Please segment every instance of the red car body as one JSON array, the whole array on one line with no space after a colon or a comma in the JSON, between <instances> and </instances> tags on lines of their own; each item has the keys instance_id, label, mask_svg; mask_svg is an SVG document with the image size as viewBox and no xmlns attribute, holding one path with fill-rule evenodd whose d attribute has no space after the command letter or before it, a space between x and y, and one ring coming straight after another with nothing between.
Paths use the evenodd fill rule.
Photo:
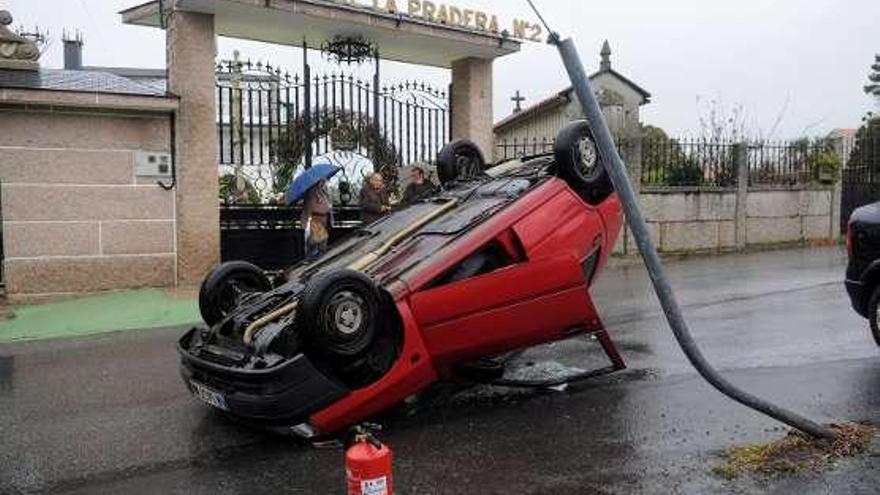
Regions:
<instances>
[{"instance_id":1,"label":"red car body","mask_svg":"<svg viewBox=\"0 0 880 495\"><path fill-rule=\"evenodd\" d=\"M297 433L310 435L334 433L379 414L436 382L455 378L457 367L481 358L567 338L580 333L601 333L607 338L588 291L591 283L605 265L622 227L622 209L616 194L610 193L592 204L566 181L553 175L553 160L535 159L521 166L526 172L482 179L447 191L445 198L436 198L394 214L365 229L362 237L343 242L316 264L294 267L288 274L288 294L296 293L313 274L351 265L351 260L375 251L377 244L450 197L457 197L458 209L419 228L362 270L387 296L386 312L395 312L399 344L394 359L379 377L363 385L343 387L308 353L278 362L277 371L264 363L257 370L247 352L211 358L207 342L213 331L192 329L179 344L184 379L195 395L220 394L209 403L223 403L232 414L251 419L263 419L260 393L272 401L273 422L283 419L298 426ZM489 250L499 262L488 270L458 279L443 278L471 256ZM305 393L289 391L285 399L270 399L267 395L284 388L281 375L285 381L317 383ZM296 401L298 396L308 403L286 418L282 401ZM599 338L618 369L624 364ZM273 308L258 303L253 313L261 316ZM246 322L251 322L255 317L231 315L226 320ZM325 397L313 392L315 387L338 390ZM236 397L248 397L240 408L234 407ZM276 383L261 389L256 384L271 380Z\"/></svg>"},{"instance_id":2,"label":"red car body","mask_svg":"<svg viewBox=\"0 0 880 495\"><path fill-rule=\"evenodd\" d=\"M410 395L441 379L452 378L454 366L474 359L570 337L575 333L598 329L599 318L588 292L589 281L582 272L582 263L592 252L599 252L592 279L604 267L617 239L622 223L621 205L615 194L596 206L588 205L560 179L552 178L475 229L438 256L437 261L406 275L388 287L403 322L404 345L401 357L383 379L310 416L309 423L321 432L333 432L386 410ZM427 287L430 281L481 247L496 240L516 263L490 273L435 288ZM377 273L394 268L394 259L374 269Z\"/></svg>"}]
</instances>

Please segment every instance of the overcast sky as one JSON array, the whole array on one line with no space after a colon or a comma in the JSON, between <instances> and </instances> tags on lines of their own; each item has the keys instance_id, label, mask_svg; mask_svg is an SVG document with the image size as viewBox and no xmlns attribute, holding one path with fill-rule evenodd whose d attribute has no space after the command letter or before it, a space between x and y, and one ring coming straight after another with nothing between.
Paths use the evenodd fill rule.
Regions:
<instances>
[{"instance_id":1,"label":"overcast sky","mask_svg":"<svg viewBox=\"0 0 880 495\"><path fill-rule=\"evenodd\" d=\"M823 134L837 127L857 127L862 116L876 105L862 91L874 53L880 53L880 0L663 0L615 0L611 1L535 0L551 24L560 32L574 37L589 71L596 69L601 42L607 38L612 46L614 68L652 93L652 102L644 108L643 120L678 135L699 133L699 117L710 99L719 99L728 109L742 104L752 131L767 135L782 116L773 138ZM84 64L93 65L165 67L164 36L160 30L122 25L117 11L141 3L137 0L0 0L0 8L11 10L16 22L28 28L37 25L49 31L53 42L43 60L43 66L61 67L61 32L79 30L85 38ZM497 60L495 67L495 119L504 117L513 109L509 97L518 89L527 97L527 106L568 85L553 47L528 42L520 53ZM294 70L302 63L297 49L220 38L219 57L227 59L236 48L246 57L267 60ZM455 0L449 4L497 12L503 28L515 17L533 19L524 0ZM387 81L414 77L446 85L449 77L446 71L388 63L382 73Z\"/></svg>"}]
</instances>

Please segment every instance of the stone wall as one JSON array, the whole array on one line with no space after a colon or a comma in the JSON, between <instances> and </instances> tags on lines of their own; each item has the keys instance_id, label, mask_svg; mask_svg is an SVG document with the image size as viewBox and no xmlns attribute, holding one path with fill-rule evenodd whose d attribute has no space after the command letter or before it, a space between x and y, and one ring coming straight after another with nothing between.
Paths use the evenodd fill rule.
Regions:
<instances>
[{"instance_id":1,"label":"stone wall","mask_svg":"<svg viewBox=\"0 0 880 495\"><path fill-rule=\"evenodd\" d=\"M663 252L681 252L732 249L736 247L735 231L736 227L736 192L663 192L653 193L643 191L640 197L642 209L658 247Z\"/></svg>"},{"instance_id":2,"label":"stone wall","mask_svg":"<svg viewBox=\"0 0 880 495\"><path fill-rule=\"evenodd\" d=\"M832 213L832 189L825 190L773 191L750 192L746 208L747 220L746 239L751 244L763 244L785 242L796 240L812 241L829 239L839 223Z\"/></svg>"},{"instance_id":3,"label":"stone wall","mask_svg":"<svg viewBox=\"0 0 880 495\"><path fill-rule=\"evenodd\" d=\"M833 206L833 187L825 188L789 190L749 190L743 200L735 189L712 191L694 189L674 191L643 190L640 196L641 206L659 250L664 253L720 252L745 248L790 243L836 242L836 210ZM636 249L630 235L627 253L635 253ZM737 232L744 229L743 245L737 242ZM738 207L745 207L745 214L738 220ZM618 246L618 252L622 252L622 246Z\"/></svg>"},{"instance_id":4,"label":"stone wall","mask_svg":"<svg viewBox=\"0 0 880 495\"><path fill-rule=\"evenodd\" d=\"M134 151L170 152L170 113L177 104L163 98L109 96L100 102L93 96L80 105L75 95L53 94L47 91L3 90L0 100L0 192L2 196L3 264L6 291L12 301L27 301L73 293L148 286L171 286L176 279L175 194L158 186L156 177L135 176Z\"/></svg>"}]
</instances>

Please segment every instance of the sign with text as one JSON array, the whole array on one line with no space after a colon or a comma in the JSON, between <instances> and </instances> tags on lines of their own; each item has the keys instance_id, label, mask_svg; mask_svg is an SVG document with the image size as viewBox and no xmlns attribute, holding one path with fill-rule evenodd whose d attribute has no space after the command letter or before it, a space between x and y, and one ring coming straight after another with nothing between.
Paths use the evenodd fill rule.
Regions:
<instances>
[{"instance_id":1,"label":"sign with text","mask_svg":"<svg viewBox=\"0 0 880 495\"><path fill-rule=\"evenodd\" d=\"M543 42L545 34L541 25L517 18L513 19L510 29L500 29L498 15L494 13L428 0L332 0L337 3L389 13L405 15L415 19L498 35L505 32L512 38L526 41Z\"/></svg>"}]
</instances>

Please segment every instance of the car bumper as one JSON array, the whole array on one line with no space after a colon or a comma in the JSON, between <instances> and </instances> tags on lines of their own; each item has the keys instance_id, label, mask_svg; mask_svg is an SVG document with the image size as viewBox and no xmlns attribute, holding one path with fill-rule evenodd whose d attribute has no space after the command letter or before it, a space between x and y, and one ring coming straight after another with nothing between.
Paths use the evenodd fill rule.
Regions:
<instances>
[{"instance_id":1,"label":"car bumper","mask_svg":"<svg viewBox=\"0 0 880 495\"><path fill-rule=\"evenodd\" d=\"M851 301L853 309L860 315L867 318L868 293L864 283L854 280L847 279L845 282L846 289Z\"/></svg>"},{"instance_id":2,"label":"car bumper","mask_svg":"<svg viewBox=\"0 0 880 495\"><path fill-rule=\"evenodd\" d=\"M199 329L192 329L179 340L178 348L181 358L181 375L189 390L198 398L219 409L225 410L240 420L251 422L256 426L276 427L295 427L292 432L308 437L307 417L338 401L350 393L348 389L322 373L305 355L301 354L277 366L263 370L244 369L225 365L201 358L190 351L193 336Z\"/></svg>"}]
</instances>

